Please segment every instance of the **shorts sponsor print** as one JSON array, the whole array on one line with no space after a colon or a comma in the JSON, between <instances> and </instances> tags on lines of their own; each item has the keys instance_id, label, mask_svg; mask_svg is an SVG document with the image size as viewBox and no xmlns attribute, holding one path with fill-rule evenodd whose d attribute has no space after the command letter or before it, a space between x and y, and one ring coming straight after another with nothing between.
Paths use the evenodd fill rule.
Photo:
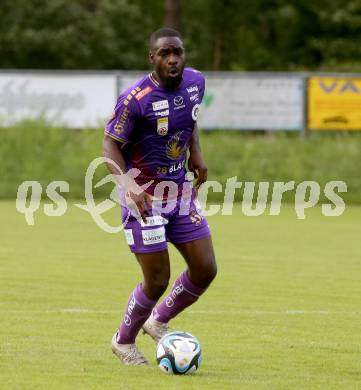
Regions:
<instances>
[{"instance_id":1,"label":"shorts sponsor print","mask_svg":"<svg viewBox=\"0 0 361 390\"><path fill-rule=\"evenodd\" d=\"M128 244L132 252L137 253L149 253L167 249L167 242L178 244L192 241L210 236L210 230L207 221L202 215L198 200L192 198L186 214L182 208L182 200L178 199L174 208L170 211L161 212L167 208L165 206L161 209L154 207L148 211L148 215L145 222L136 218L132 212L127 208L122 205L122 217L125 235Z\"/></svg>"},{"instance_id":2,"label":"shorts sponsor print","mask_svg":"<svg viewBox=\"0 0 361 390\"><path fill-rule=\"evenodd\" d=\"M153 245L159 243L161 243L166 241L165 230L164 226L162 226L157 228L151 229L145 229L141 230L143 243L145 245Z\"/></svg>"}]
</instances>

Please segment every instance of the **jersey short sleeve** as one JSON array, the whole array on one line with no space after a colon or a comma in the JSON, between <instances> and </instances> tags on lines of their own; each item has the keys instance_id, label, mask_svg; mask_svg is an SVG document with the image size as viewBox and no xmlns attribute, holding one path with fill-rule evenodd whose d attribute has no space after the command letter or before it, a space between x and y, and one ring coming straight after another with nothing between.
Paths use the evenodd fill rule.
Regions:
<instances>
[{"instance_id":1,"label":"jersey short sleeve","mask_svg":"<svg viewBox=\"0 0 361 390\"><path fill-rule=\"evenodd\" d=\"M128 142L129 138L131 134L134 130L139 113L139 107L137 102L132 93L120 95L112 118L108 122L105 128L104 133L109 136L119 141L124 143Z\"/></svg>"}]
</instances>

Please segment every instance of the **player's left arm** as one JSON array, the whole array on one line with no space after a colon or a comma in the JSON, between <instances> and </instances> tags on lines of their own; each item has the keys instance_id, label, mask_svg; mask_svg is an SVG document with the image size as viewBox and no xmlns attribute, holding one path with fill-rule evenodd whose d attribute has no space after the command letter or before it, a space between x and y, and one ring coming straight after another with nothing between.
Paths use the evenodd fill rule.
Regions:
<instances>
[{"instance_id":1,"label":"player's left arm","mask_svg":"<svg viewBox=\"0 0 361 390\"><path fill-rule=\"evenodd\" d=\"M194 128L189 144L189 152L188 167L189 171L193 172L197 180L195 186L196 189L199 189L200 186L207 181L208 173L208 169L204 160L202 156L200 144L199 139L199 135L197 123L196 122Z\"/></svg>"}]
</instances>

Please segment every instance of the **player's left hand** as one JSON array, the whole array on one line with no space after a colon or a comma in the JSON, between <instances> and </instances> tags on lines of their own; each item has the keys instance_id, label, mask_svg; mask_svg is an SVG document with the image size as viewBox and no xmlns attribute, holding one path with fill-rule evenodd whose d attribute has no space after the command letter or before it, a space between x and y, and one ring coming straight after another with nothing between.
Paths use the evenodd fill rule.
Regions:
<instances>
[{"instance_id":1,"label":"player's left hand","mask_svg":"<svg viewBox=\"0 0 361 390\"><path fill-rule=\"evenodd\" d=\"M198 190L201 185L207 181L208 173L208 169L200 153L190 153L190 155L188 161L188 167L189 171L193 172L194 175L197 180L195 184L195 188Z\"/></svg>"}]
</instances>

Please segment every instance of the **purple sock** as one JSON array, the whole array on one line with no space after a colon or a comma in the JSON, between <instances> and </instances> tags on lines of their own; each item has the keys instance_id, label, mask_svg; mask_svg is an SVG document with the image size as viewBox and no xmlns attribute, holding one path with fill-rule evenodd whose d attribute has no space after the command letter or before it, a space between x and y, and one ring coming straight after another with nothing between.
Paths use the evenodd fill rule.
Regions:
<instances>
[{"instance_id":1,"label":"purple sock","mask_svg":"<svg viewBox=\"0 0 361 390\"><path fill-rule=\"evenodd\" d=\"M172 290L157 307L153 311L154 318L158 321L166 323L186 308L196 302L200 295L203 294L206 288L200 288L194 285L190 280L188 276L186 270L177 278L173 285Z\"/></svg>"},{"instance_id":2,"label":"purple sock","mask_svg":"<svg viewBox=\"0 0 361 390\"><path fill-rule=\"evenodd\" d=\"M122 322L120 325L117 335L117 342L121 344L130 344L135 342L135 339L139 331L143 324L149 316L156 302L148 298L144 293L142 288L142 284L139 284L133 291L130 296Z\"/></svg>"}]
</instances>

